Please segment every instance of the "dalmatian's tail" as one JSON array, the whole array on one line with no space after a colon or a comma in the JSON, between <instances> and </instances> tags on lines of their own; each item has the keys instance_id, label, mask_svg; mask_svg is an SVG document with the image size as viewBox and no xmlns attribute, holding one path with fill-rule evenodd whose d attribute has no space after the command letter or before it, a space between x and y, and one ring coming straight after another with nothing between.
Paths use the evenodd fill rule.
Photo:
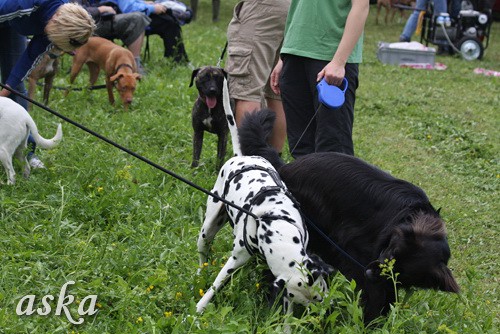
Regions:
<instances>
[{"instance_id":1,"label":"dalmatian's tail","mask_svg":"<svg viewBox=\"0 0 500 334\"><path fill-rule=\"evenodd\" d=\"M273 128L276 116L272 110L268 109L264 109L251 113L247 113L239 129L239 140L242 153L246 156L261 156L267 160L277 169L285 164L276 150L267 142L270 136Z\"/></svg>"},{"instance_id":2,"label":"dalmatian's tail","mask_svg":"<svg viewBox=\"0 0 500 334\"><path fill-rule=\"evenodd\" d=\"M224 78L223 89L223 105L231 136L233 151L235 156L243 156L243 153L242 153L238 135L238 131L233 111L232 110L230 100L227 80L228 79Z\"/></svg>"}]
</instances>

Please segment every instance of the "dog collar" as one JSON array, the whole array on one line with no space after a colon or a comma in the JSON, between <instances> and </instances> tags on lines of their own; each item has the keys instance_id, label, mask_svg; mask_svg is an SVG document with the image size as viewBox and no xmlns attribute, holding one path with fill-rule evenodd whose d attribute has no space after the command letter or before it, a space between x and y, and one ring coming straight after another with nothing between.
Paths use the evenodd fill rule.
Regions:
<instances>
[{"instance_id":1,"label":"dog collar","mask_svg":"<svg viewBox=\"0 0 500 334\"><path fill-rule=\"evenodd\" d=\"M115 70L114 74L115 74L123 67L127 67L131 69L133 71L134 71L134 67L133 69L132 65L125 63L121 63L123 64L118 65Z\"/></svg>"},{"instance_id":2,"label":"dog collar","mask_svg":"<svg viewBox=\"0 0 500 334\"><path fill-rule=\"evenodd\" d=\"M228 187L229 184L235 177L248 171L256 170L260 170L265 172L271 176L276 185L282 188L285 188L284 184L279 176L279 174L273 169L268 168L257 165L247 165L242 167L242 168L235 172L230 173L226 181L224 188L224 196L227 195Z\"/></svg>"}]
</instances>

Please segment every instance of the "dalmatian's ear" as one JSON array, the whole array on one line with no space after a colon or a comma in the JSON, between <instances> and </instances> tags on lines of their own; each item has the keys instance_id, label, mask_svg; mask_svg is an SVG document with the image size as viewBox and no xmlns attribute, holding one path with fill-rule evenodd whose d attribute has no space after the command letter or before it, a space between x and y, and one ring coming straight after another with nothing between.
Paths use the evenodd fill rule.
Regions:
<instances>
[{"instance_id":1,"label":"dalmatian's ear","mask_svg":"<svg viewBox=\"0 0 500 334\"><path fill-rule=\"evenodd\" d=\"M332 274L336 270L332 266L323 261L319 256L313 254L308 256L310 258L303 262L306 266L310 273L309 280L311 285L319 276L327 277Z\"/></svg>"}]
</instances>

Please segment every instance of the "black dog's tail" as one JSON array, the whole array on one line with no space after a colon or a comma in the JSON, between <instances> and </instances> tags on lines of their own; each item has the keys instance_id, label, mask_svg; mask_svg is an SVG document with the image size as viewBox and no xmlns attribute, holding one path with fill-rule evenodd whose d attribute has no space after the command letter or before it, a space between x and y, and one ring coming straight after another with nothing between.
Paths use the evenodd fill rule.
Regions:
<instances>
[{"instance_id":1,"label":"black dog's tail","mask_svg":"<svg viewBox=\"0 0 500 334\"><path fill-rule=\"evenodd\" d=\"M279 154L272 146L268 144L268 139L271 134L276 116L272 110L268 109L261 109L263 110L247 113L240 127L238 128L239 140L242 153L246 156L261 156L267 160L277 169L285 164L279 155Z\"/></svg>"}]
</instances>

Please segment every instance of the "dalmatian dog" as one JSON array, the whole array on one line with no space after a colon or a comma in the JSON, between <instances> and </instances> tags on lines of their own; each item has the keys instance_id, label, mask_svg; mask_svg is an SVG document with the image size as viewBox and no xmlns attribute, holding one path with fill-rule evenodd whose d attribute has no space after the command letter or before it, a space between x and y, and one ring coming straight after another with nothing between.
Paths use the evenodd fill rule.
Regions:
<instances>
[{"instance_id":1,"label":"dalmatian dog","mask_svg":"<svg viewBox=\"0 0 500 334\"><path fill-rule=\"evenodd\" d=\"M242 156L237 135L237 131L230 106L226 80L223 88L224 107L232 137L232 143L236 156L230 159L222 166L212 192L227 201L245 210L246 212L227 204L216 198L208 198L205 218L198 240L198 246L200 269L207 260L210 246L217 232L230 220L233 226L234 241L231 256L221 270L212 285L197 304L197 312L202 312L215 294L223 285L234 271L241 267L255 254L263 257L275 278L273 285L273 294L283 293L283 311L292 313L292 305L296 303L306 305L310 302L320 301L328 288L324 278L334 270L318 257L306 253L308 236L298 204L291 195L276 171L267 160L256 156Z\"/></svg>"}]
</instances>

